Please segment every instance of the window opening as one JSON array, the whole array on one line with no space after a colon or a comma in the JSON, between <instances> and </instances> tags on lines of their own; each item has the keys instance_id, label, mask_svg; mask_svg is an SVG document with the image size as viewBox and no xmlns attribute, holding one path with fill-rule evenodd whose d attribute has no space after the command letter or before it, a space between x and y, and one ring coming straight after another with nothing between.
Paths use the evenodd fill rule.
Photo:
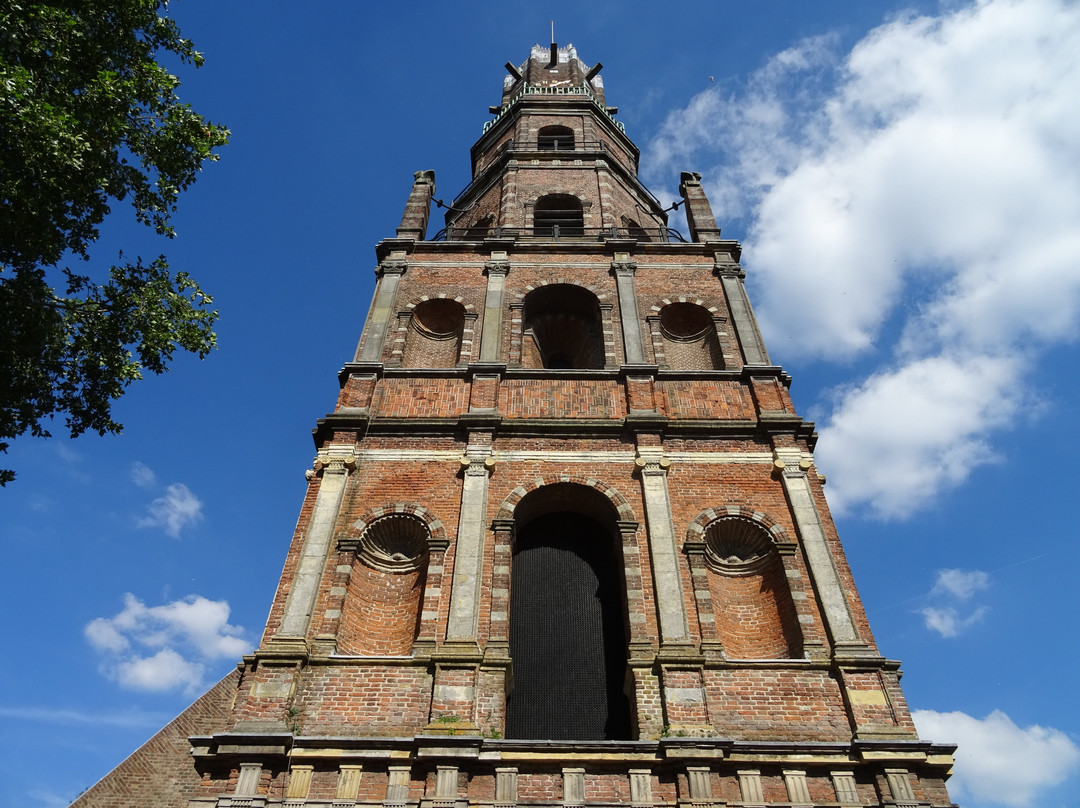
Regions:
<instances>
[{"instance_id":1,"label":"window opening","mask_svg":"<svg viewBox=\"0 0 1080 808\"><path fill-rule=\"evenodd\" d=\"M622 225L628 236L640 242L648 242L652 240L648 233L638 222L627 217L623 216L621 219Z\"/></svg>"},{"instance_id":2,"label":"window opening","mask_svg":"<svg viewBox=\"0 0 1080 808\"><path fill-rule=\"evenodd\" d=\"M573 151L575 147L573 130L568 127L558 125L544 126L539 130L537 144L538 150Z\"/></svg>"},{"instance_id":3,"label":"window opening","mask_svg":"<svg viewBox=\"0 0 1080 808\"><path fill-rule=\"evenodd\" d=\"M525 338L530 350L523 351L522 362L524 366L554 369L600 369L604 368L603 327L597 298L588 290L569 284L553 284L534 290L524 299L524 316Z\"/></svg>"},{"instance_id":4,"label":"window opening","mask_svg":"<svg viewBox=\"0 0 1080 808\"><path fill-rule=\"evenodd\" d=\"M540 198L536 203L534 209L534 233L538 236L551 236L557 239L561 237L580 237L584 235L584 219L582 203L578 198L567 194L552 194Z\"/></svg>"}]
</instances>

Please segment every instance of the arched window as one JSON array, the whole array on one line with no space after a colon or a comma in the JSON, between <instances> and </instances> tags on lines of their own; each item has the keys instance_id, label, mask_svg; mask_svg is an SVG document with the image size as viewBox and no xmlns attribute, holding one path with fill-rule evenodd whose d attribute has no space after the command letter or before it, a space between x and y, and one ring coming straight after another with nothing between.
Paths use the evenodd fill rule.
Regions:
<instances>
[{"instance_id":1,"label":"arched window","mask_svg":"<svg viewBox=\"0 0 1080 808\"><path fill-rule=\"evenodd\" d=\"M530 368L570 369L600 369L604 367L603 329L598 300L592 293L580 287L567 284L553 284L533 290L524 298L524 335L522 355L522 366Z\"/></svg>"},{"instance_id":2,"label":"arched window","mask_svg":"<svg viewBox=\"0 0 1080 808\"><path fill-rule=\"evenodd\" d=\"M705 558L708 569L710 595L713 605L717 633L728 659L772 659L793 658L800 650L801 642L798 621L783 565L769 533L754 521L738 516L726 516L714 521L705 529Z\"/></svg>"},{"instance_id":3,"label":"arched window","mask_svg":"<svg viewBox=\"0 0 1080 808\"><path fill-rule=\"evenodd\" d=\"M348 585L338 638L338 649L340 653L379 656L410 655L419 627L429 552L429 531L422 520L405 514L393 514L374 520L360 537Z\"/></svg>"},{"instance_id":4,"label":"arched window","mask_svg":"<svg viewBox=\"0 0 1080 808\"><path fill-rule=\"evenodd\" d=\"M625 216L621 217L622 226L628 236L640 242L648 242L652 240L650 236L644 228L636 221Z\"/></svg>"},{"instance_id":5,"label":"arched window","mask_svg":"<svg viewBox=\"0 0 1080 808\"><path fill-rule=\"evenodd\" d=\"M549 236L557 239L563 237L580 237L584 235L584 215L581 201L576 197L566 194L549 194L538 199L534 208L534 233L538 236Z\"/></svg>"},{"instance_id":6,"label":"arched window","mask_svg":"<svg viewBox=\"0 0 1080 808\"><path fill-rule=\"evenodd\" d=\"M627 659L627 629L614 510L603 495L584 485L564 483L541 487L525 497L515 510L516 536L511 575L510 612L510 652L514 669L513 688L507 700L506 730L507 738L569 740L629 739L631 731L629 703L623 691Z\"/></svg>"},{"instance_id":7,"label":"arched window","mask_svg":"<svg viewBox=\"0 0 1080 808\"><path fill-rule=\"evenodd\" d=\"M677 370L701 370L724 369L723 356L713 317L707 309L694 303L679 302L666 305L660 311L660 330L666 356L667 367Z\"/></svg>"},{"instance_id":8,"label":"arched window","mask_svg":"<svg viewBox=\"0 0 1080 808\"><path fill-rule=\"evenodd\" d=\"M452 367L458 362L465 319L465 308L455 300L437 298L420 302L413 310L402 357L402 366L423 368Z\"/></svg>"},{"instance_id":9,"label":"arched window","mask_svg":"<svg viewBox=\"0 0 1080 808\"><path fill-rule=\"evenodd\" d=\"M538 133L537 145L538 150L573 151L575 146L573 130L566 126L553 125L542 127Z\"/></svg>"},{"instance_id":10,"label":"arched window","mask_svg":"<svg viewBox=\"0 0 1080 808\"><path fill-rule=\"evenodd\" d=\"M471 225L466 228L463 235L463 239L467 241L481 241L489 235L494 218L494 214L488 213L478 219Z\"/></svg>"}]
</instances>

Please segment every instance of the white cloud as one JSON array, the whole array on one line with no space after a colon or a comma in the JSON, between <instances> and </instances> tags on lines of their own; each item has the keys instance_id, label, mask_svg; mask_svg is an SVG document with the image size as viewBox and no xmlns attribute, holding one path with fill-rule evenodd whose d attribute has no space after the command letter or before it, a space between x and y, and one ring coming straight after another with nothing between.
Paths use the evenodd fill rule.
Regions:
<instances>
[{"instance_id":1,"label":"white cloud","mask_svg":"<svg viewBox=\"0 0 1080 808\"><path fill-rule=\"evenodd\" d=\"M943 594L952 596L960 600L968 600L977 592L988 589L990 580L988 573L980 570L942 569L937 572L937 578L931 594Z\"/></svg>"},{"instance_id":2,"label":"white cloud","mask_svg":"<svg viewBox=\"0 0 1080 808\"><path fill-rule=\"evenodd\" d=\"M950 794L956 801L975 800L984 803L1022 808L1039 804L1044 792L1062 783L1080 769L1080 748L1061 730L1034 725L1021 729L1003 712L995 711L982 720L960 712L941 713L929 710L914 710L913 716L921 736L935 741L957 743L955 773L949 784Z\"/></svg>"},{"instance_id":3,"label":"white cloud","mask_svg":"<svg viewBox=\"0 0 1080 808\"><path fill-rule=\"evenodd\" d=\"M167 487L165 495L154 500L148 507L148 514L137 521L138 527L162 527L169 536L177 538L184 527L199 522L202 517L202 502L182 483L174 483Z\"/></svg>"},{"instance_id":4,"label":"white cloud","mask_svg":"<svg viewBox=\"0 0 1080 808\"><path fill-rule=\"evenodd\" d=\"M844 361L878 350L885 363L867 379L839 389L821 441L836 503L893 518L930 502L939 492L963 482L973 468L996 459L984 438L988 430L1006 428L1022 404L1015 391L1028 361L1049 344L1076 339L1080 319L1080 125L1075 89L1080 85L1080 6L1060 0L980 0L938 17L903 16L873 30L842 59L829 38L809 39L772 58L737 94L711 87L671 116L645 156L647 173L705 162L703 174L722 225L728 217L748 217L746 260L762 323L775 358Z\"/></svg>"},{"instance_id":5,"label":"white cloud","mask_svg":"<svg viewBox=\"0 0 1080 808\"><path fill-rule=\"evenodd\" d=\"M988 607L979 607L965 617L960 615L954 607L925 607L919 611L924 616L926 628L939 632L943 638L952 638L958 636L962 631L981 621L988 611Z\"/></svg>"},{"instance_id":6,"label":"white cloud","mask_svg":"<svg viewBox=\"0 0 1080 808\"><path fill-rule=\"evenodd\" d=\"M858 385L838 391L837 403L824 429L817 453L819 462L835 479L828 500L837 514L864 504L881 517L900 518L931 502L943 491L964 481L973 467L998 459L984 435L989 428L1004 426L1019 411L1023 402L1013 383L1016 361L986 357L963 360L935 356L914 361L899 368L876 373Z\"/></svg>"},{"instance_id":7,"label":"white cloud","mask_svg":"<svg viewBox=\"0 0 1080 808\"><path fill-rule=\"evenodd\" d=\"M153 486L156 482L156 476L155 472L143 463L139 461L135 461L132 465L131 470L131 477L134 484L139 487L146 488Z\"/></svg>"},{"instance_id":8,"label":"white cloud","mask_svg":"<svg viewBox=\"0 0 1080 808\"><path fill-rule=\"evenodd\" d=\"M196 690L202 681L205 665L187 660L170 648L164 648L148 658L135 656L118 662L114 669L114 676L122 686L132 689L150 691L163 691L182 689L189 692Z\"/></svg>"},{"instance_id":9,"label":"white cloud","mask_svg":"<svg viewBox=\"0 0 1080 808\"><path fill-rule=\"evenodd\" d=\"M942 569L937 572L934 585L927 596L940 602L957 601L968 602L975 594L988 588L990 583L990 574L980 570ZM959 609L952 605L925 606L917 611L923 616L926 628L938 632L943 638L954 638L963 631L980 622L989 610L987 606L980 606L970 610L968 614L962 615Z\"/></svg>"},{"instance_id":10,"label":"white cloud","mask_svg":"<svg viewBox=\"0 0 1080 808\"><path fill-rule=\"evenodd\" d=\"M97 618L86 625L84 632L91 645L103 655L102 670L125 687L145 690L198 689L205 671L204 661L238 657L251 649L242 628L229 624L230 607L226 601L214 601L193 595L159 606L149 607L130 593L124 596L124 609L112 618Z\"/></svg>"},{"instance_id":11,"label":"white cloud","mask_svg":"<svg viewBox=\"0 0 1080 808\"><path fill-rule=\"evenodd\" d=\"M107 651L117 653L124 651L129 647L129 642L117 629L112 622L105 618L98 618L88 623L84 630L85 636L94 648L100 651Z\"/></svg>"}]
</instances>

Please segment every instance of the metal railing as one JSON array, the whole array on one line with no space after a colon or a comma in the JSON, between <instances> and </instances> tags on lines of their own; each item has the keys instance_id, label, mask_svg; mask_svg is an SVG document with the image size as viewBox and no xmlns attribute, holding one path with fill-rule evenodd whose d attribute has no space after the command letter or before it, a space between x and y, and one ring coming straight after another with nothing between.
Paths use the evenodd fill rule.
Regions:
<instances>
[{"instance_id":1,"label":"metal railing","mask_svg":"<svg viewBox=\"0 0 1080 808\"><path fill-rule=\"evenodd\" d=\"M565 227L558 225L543 225L531 228L491 227L452 227L443 229L427 240L432 241L452 241L479 242L489 238L508 238L538 241L585 242L602 242L609 239L634 239L639 242L688 243L678 230L667 227L640 228L610 227L601 228Z\"/></svg>"},{"instance_id":2,"label":"metal railing","mask_svg":"<svg viewBox=\"0 0 1080 808\"><path fill-rule=\"evenodd\" d=\"M484 123L482 131L486 133L500 118L526 95L549 95L553 96L582 95L590 99L604 115L608 117L619 130L625 133L625 125L621 122L616 120L587 84L579 86L548 86L523 84L517 93L508 100L493 119Z\"/></svg>"}]
</instances>

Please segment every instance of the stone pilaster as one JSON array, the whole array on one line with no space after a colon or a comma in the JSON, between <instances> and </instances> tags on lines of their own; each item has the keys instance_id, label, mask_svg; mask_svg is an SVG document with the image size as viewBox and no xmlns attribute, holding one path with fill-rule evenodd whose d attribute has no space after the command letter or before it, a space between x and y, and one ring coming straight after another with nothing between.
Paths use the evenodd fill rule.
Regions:
<instances>
[{"instance_id":1,"label":"stone pilaster","mask_svg":"<svg viewBox=\"0 0 1080 808\"><path fill-rule=\"evenodd\" d=\"M335 796L335 802L353 803L357 800L359 789L361 783L363 770L362 765L342 764L340 767Z\"/></svg>"},{"instance_id":2,"label":"stone pilaster","mask_svg":"<svg viewBox=\"0 0 1080 808\"><path fill-rule=\"evenodd\" d=\"M500 362L502 328L506 278L510 269L506 252L493 252L484 270L487 277L487 283L479 359L480 362Z\"/></svg>"},{"instance_id":3,"label":"stone pilaster","mask_svg":"<svg viewBox=\"0 0 1080 808\"><path fill-rule=\"evenodd\" d=\"M811 463L800 459L797 450L789 453L777 452L777 465L782 483L789 502L812 579L825 620L828 633L835 650L837 646L864 646L858 633L836 565L830 550L822 521L813 498L807 474Z\"/></svg>"},{"instance_id":4,"label":"stone pilaster","mask_svg":"<svg viewBox=\"0 0 1080 808\"><path fill-rule=\"evenodd\" d=\"M629 769L628 773L632 806L653 806L652 773L650 769Z\"/></svg>"},{"instance_id":5,"label":"stone pilaster","mask_svg":"<svg viewBox=\"0 0 1080 808\"><path fill-rule=\"evenodd\" d=\"M579 806L585 804L585 770L581 768L562 768L563 792L562 804L566 806Z\"/></svg>"},{"instance_id":6,"label":"stone pilaster","mask_svg":"<svg viewBox=\"0 0 1080 808\"><path fill-rule=\"evenodd\" d=\"M770 365L770 360L748 297L746 293L744 281L745 274L739 265L726 253L717 253L713 272L719 276L727 301L731 317L731 324L743 355L744 363L751 365Z\"/></svg>"},{"instance_id":7,"label":"stone pilaster","mask_svg":"<svg viewBox=\"0 0 1080 808\"><path fill-rule=\"evenodd\" d=\"M305 638L310 624L319 586L331 547L334 530L350 471L356 468L356 458L350 451L331 448L319 454L322 478L285 607L285 612L275 640L283 638Z\"/></svg>"},{"instance_id":8,"label":"stone pilaster","mask_svg":"<svg viewBox=\"0 0 1080 808\"><path fill-rule=\"evenodd\" d=\"M751 769L737 771L742 802L746 808L755 808L766 805L763 793L760 770Z\"/></svg>"},{"instance_id":9,"label":"stone pilaster","mask_svg":"<svg viewBox=\"0 0 1080 808\"><path fill-rule=\"evenodd\" d=\"M792 808L812 808L813 804L808 788L805 770L790 769L792 770L783 770L785 785Z\"/></svg>"},{"instance_id":10,"label":"stone pilaster","mask_svg":"<svg viewBox=\"0 0 1080 808\"><path fill-rule=\"evenodd\" d=\"M637 264L628 260L628 255L616 254L616 260L612 262L612 271L616 281L626 364L640 364L645 362L645 357L634 278Z\"/></svg>"},{"instance_id":11,"label":"stone pilaster","mask_svg":"<svg viewBox=\"0 0 1080 808\"><path fill-rule=\"evenodd\" d=\"M368 317L366 330L362 345L358 350L356 360L360 362L380 362L387 331L394 310L399 283L407 268L404 251L394 251L389 258L382 263L376 271L378 279L376 290Z\"/></svg>"},{"instance_id":12,"label":"stone pilaster","mask_svg":"<svg viewBox=\"0 0 1080 808\"><path fill-rule=\"evenodd\" d=\"M484 540L486 532L486 513L489 471L495 464L488 447L470 447L462 458L463 474L462 496L456 547L447 636L447 641L476 644L478 636Z\"/></svg>"},{"instance_id":13,"label":"stone pilaster","mask_svg":"<svg viewBox=\"0 0 1080 808\"><path fill-rule=\"evenodd\" d=\"M636 461L640 474L643 491L647 526L662 644L688 644L690 639L678 557L677 545L666 478L670 461L657 449L653 450L641 447Z\"/></svg>"},{"instance_id":14,"label":"stone pilaster","mask_svg":"<svg viewBox=\"0 0 1080 808\"><path fill-rule=\"evenodd\" d=\"M495 805L501 808L516 805L518 800L518 769L514 767L498 767L496 771L495 796Z\"/></svg>"}]
</instances>

